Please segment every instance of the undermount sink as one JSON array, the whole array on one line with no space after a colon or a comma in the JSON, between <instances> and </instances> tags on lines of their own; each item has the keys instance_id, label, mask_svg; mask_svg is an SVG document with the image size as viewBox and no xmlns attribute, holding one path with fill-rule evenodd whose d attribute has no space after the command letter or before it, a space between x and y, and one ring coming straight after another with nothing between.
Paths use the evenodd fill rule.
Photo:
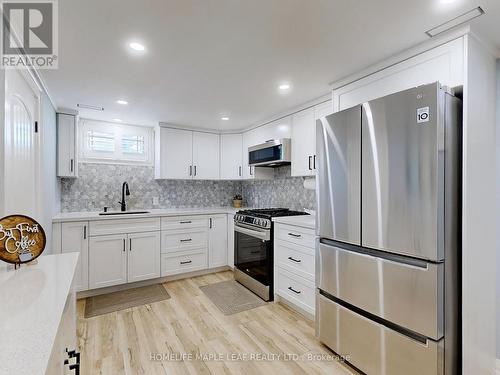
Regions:
<instances>
[{"instance_id":1,"label":"undermount sink","mask_svg":"<svg viewBox=\"0 0 500 375\"><path fill-rule=\"evenodd\" d=\"M148 211L112 211L108 212L101 212L98 214L104 216L113 215L123 215L142 214L146 214L150 212Z\"/></svg>"}]
</instances>

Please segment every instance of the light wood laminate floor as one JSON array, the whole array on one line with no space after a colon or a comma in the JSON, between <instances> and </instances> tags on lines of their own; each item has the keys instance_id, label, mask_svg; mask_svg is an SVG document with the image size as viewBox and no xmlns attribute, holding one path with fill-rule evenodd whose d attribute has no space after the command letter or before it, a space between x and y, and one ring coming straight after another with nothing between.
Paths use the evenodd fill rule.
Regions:
<instances>
[{"instance_id":1,"label":"light wood laminate floor","mask_svg":"<svg viewBox=\"0 0 500 375\"><path fill-rule=\"evenodd\" d=\"M78 344L81 352L82 374L149 374L329 374L333 375L354 374L350 368L334 359L334 354L315 339L313 323L280 303L270 303L264 306L229 316L224 316L199 288L200 286L232 279L232 272L229 271L165 283L171 299L87 319L83 317L85 300L78 300ZM268 356L266 358L250 358L251 354ZM322 360L318 358L311 360L312 356L332 356ZM290 355L271 361L271 356Z\"/></svg>"}]
</instances>

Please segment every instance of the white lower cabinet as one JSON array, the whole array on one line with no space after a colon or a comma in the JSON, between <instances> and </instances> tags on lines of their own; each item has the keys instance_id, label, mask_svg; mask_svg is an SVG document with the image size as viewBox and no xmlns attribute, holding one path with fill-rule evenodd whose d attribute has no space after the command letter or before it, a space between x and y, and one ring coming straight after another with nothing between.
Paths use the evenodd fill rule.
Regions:
<instances>
[{"instance_id":1,"label":"white lower cabinet","mask_svg":"<svg viewBox=\"0 0 500 375\"><path fill-rule=\"evenodd\" d=\"M128 282L134 282L161 277L160 256L160 232L147 232L145 233L134 233L128 235Z\"/></svg>"},{"instance_id":2,"label":"white lower cabinet","mask_svg":"<svg viewBox=\"0 0 500 375\"><path fill-rule=\"evenodd\" d=\"M63 252L80 252L80 258L74 282L77 291L83 291L154 279L162 277L226 266L228 265L228 222L232 225L233 215L223 214L209 215L171 216L159 218L132 218L54 223L53 228L55 248ZM229 250L233 253L233 244Z\"/></svg>"},{"instance_id":3,"label":"white lower cabinet","mask_svg":"<svg viewBox=\"0 0 500 375\"><path fill-rule=\"evenodd\" d=\"M160 232L145 232L143 233L136 233L98 236L90 238L89 271L89 288L93 289L140 281L160 277Z\"/></svg>"},{"instance_id":4,"label":"white lower cabinet","mask_svg":"<svg viewBox=\"0 0 500 375\"><path fill-rule=\"evenodd\" d=\"M276 223L275 228L274 253L275 264L274 268L275 280L275 296L290 302L301 310L311 315L315 314L315 253L314 230L292 225Z\"/></svg>"},{"instance_id":5,"label":"white lower cabinet","mask_svg":"<svg viewBox=\"0 0 500 375\"><path fill-rule=\"evenodd\" d=\"M228 264L228 236L227 215L214 215L209 218L209 268L225 266Z\"/></svg>"},{"instance_id":6,"label":"white lower cabinet","mask_svg":"<svg viewBox=\"0 0 500 375\"><path fill-rule=\"evenodd\" d=\"M89 288L94 289L127 283L127 234L119 234L117 235L108 235L91 237L89 247Z\"/></svg>"},{"instance_id":7,"label":"white lower cabinet","mask_svg":"<svg viewBox=\"0 0 500 375\"><path fill-rule=\"evenodd\" d=\"M62 223L61 230L60 248L62 253L76 252L80 253L77 269L75 273L74 284L75 291L83 291L89 289L88 272L88 256L89 242L88 237L89 233L88 229L90 224L86 221L70 222ZM58 240L55 237L54 242Z\"/></svg>"}]
</instances>

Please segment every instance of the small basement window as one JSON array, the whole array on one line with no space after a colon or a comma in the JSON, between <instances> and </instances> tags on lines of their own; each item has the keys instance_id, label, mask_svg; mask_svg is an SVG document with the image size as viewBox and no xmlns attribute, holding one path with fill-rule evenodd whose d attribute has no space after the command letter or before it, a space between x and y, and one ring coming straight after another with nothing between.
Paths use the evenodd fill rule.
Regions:
<instances>
[{"instance_id":1,"label":"small basement window","mask_svg":"<svg viewBox=\"0 0 500 375\"><path fill-rule=\"evenodd\" d=\"M153 150L154 134L152 128L131 125L117 124L92 120L80 119L79 130L80 140L79 144L80 150L80 157L83 162L119 164L153 165Z\"/></svg>"}]
</instances>

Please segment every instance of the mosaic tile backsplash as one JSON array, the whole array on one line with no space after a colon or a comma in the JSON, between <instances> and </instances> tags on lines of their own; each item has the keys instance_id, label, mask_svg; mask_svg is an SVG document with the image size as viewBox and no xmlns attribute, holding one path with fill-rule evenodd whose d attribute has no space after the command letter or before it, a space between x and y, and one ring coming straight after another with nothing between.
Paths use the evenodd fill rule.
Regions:
<instances>
[{"instance_id":1,"label":"mosaic tile backsplash","mask_svg":"<svg viewBox=\"0 0 500 375\"><path fill-rule=\"evenodd\" d=\"M128 182L131 195L127 197L128 209L157 208L230 206L234 195L243 194L245 205L255 207L274 207L278 206L301 210L305 208L314 209L315 205L315 196L314 191L304 189L303 184L304 179L299 177L290 177L290 167L287 166L275 169L275 179L266 181L205 181L183 180L154 180L154 167L103 164L79 163L79 179L62 179L61 208L63 212L92 211L100 211L105 205L112 210L120 209L118 203L121 199L121 186L124 181ZM158 204L153 205L153 198L158 198Z\"/></svg>"},{"instance_id":2,"label":"mosaic tile backsplash","mask_svg":"<svg viewBox=\"0 0 500 375\"><path fill-rule=\"evenodd\" d=\"M258 207L278 207L289 208L294 210L315 209L316 205L314 190L309 190L304 188L304 177L291 177L291 170L290 166L284 166L275 169L274 180L268 180L246 181L242 182L242 194L249 206Z\"/></svg>"}]
</instances>

